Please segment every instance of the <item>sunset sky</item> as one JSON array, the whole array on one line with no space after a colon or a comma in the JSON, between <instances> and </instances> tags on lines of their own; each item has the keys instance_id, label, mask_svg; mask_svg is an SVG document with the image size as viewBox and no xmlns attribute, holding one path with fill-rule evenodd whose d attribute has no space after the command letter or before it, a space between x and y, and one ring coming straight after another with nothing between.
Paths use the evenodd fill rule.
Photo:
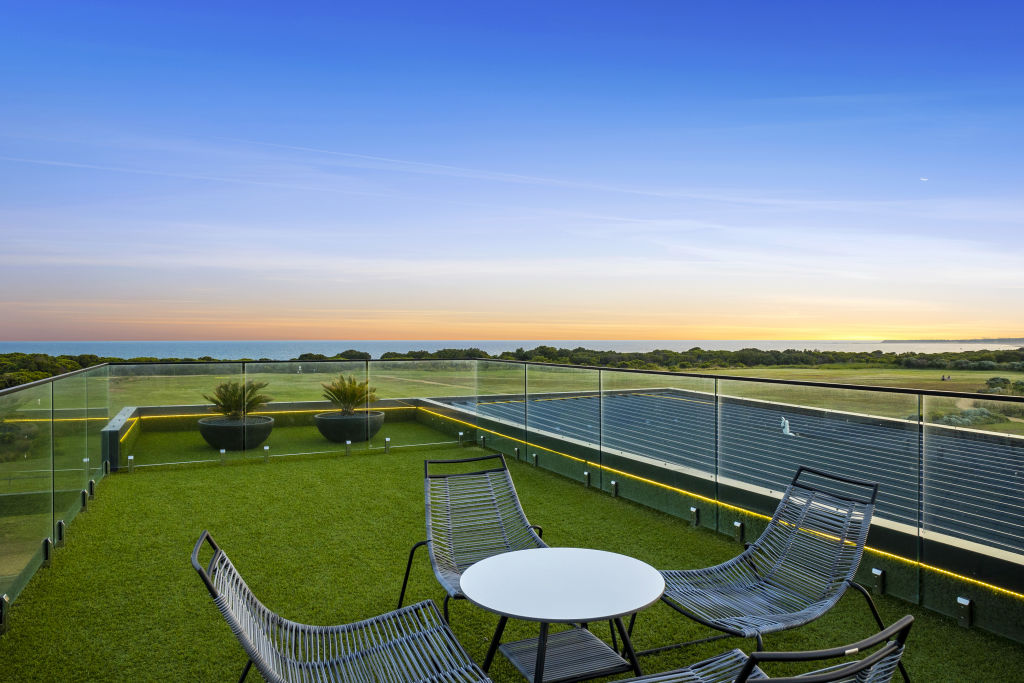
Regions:
<instances>
[{"instance_id":1,"label":"sunset sky","mask_svg":"<svg viewBox=\"0 0 1024 683\"><path fill-rule=\"evenodd\" d=\"M0 340L189 339L850 339L1024 337L1024 12L1017 3L549 2L232 3L3 2L0 45Z\"/></svg>"}]
</instances>

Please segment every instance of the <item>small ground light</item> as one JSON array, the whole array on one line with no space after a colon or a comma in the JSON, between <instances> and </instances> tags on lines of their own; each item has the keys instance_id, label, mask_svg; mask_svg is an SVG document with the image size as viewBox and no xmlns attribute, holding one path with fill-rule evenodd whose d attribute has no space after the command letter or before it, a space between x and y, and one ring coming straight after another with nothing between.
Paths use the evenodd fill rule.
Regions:
<instances>
[{"instance_id":1,"label":"small ground light","mask_svg":"<svg viewBox=\"0 0 1024 683\"><path fill-rule=\"evenodd\" d=\"M737 520L733 522L734 530L734 538L737 542L744 543L744 524L741 520Z\"/></svg>"},{"instance_id":2,"label":"small ground light","mask_svg":"<svg viewBox=\"0 0 1024 683\"><path fill-rule=\"evenodd\" d=\"M460 431L458 433L458 442L460 446L463 445L463 440L464 432Z\"/></svg>"},{"instance_id":3,"label":"small ground light","mask_svg":"<svg viewBox=\"0 0 1024 683\"><path fill-rule=\"evenodd\" d=\"M618 482L613 479L610 483L611 489L611 493L613 497L618 497Z\"/></svg>"},{"instance_id":4,"label":"small ground light","mask_svg":"<svg viewBox=\"0 0 1024 683\"><path fill-rule=\"evenodd\" d=\"M351 449L351 444L352 444L351 440L346 440L345 445L346 443L345 452L346 456L350 455Z\"/></svg>"},{"instance_id":5,"label":"small ground light","mask_svg":"<svg viewBox=\"0 0 1024 683\"><path fill-rule=\"evenodd\" d=\"M538 465L537 453L533 453L532 455L533 465L536 466Z\"/></svg>"},{"instance_id":6,"label":"small ground light","mask_svg":"<svg viewBox=\"0 0 1024 683\"><path fill-rule=\"evenodd\" d=\"M589 471L584 471L583 473L585 486L588 487L590 486L590 475Z\"/></svg>"},{"instance_id":7,"label":"small ground light","mask_svg":"<svg viewBox=\"0 0 1024 683\"><path fill-rule=\"evenodd\" d=\"M226 449L222 448L221 448L219 452L220 452L220 458L221 464L225 464Z\"/></svg>"},{"instance_id":8,"label":"small ground light","mask_svg":"<svg viewBox=\"0 0 1024 683\"><path fill-rule=\"evenodd\" d=\"M516 460L518 461L520 457L520 451L519 447L514 447L514 455Z\"/></svg>"},{"instance_id":9,"label":"small ground light","mask_svg":"<svg viewBox=\"0 0 1024 683\"><path fill-rule=\"evenodd\" d=\"M963 627L970 627L972 624L973 613L972 615L973 602L970 598L961 596L956 599L957 605L957 614L958 624Z\"/></svg>"},{"instance_id":10,"label":"small ground light","mask_svg":"<svg viewBox=\"0 0 1024 683\"><path fill-rule=\"evenodd\" d=\"M9 596L5 593L0 598L0 634L4 633L8 630L8 626L10 602Z\"/></svg>"},{"instance_id":11,"label":"small ground light","mask_svg":"<svg viewBox=\"0 0 1024 683\"><path fill-rule=\"evenodd\" d=\"M699 526L700 516L700 510L696 506L692 506L689 508L690 516L691 526Z\"/></svg>"},{"instance_id":12,"label":"small ground light","mask_svg":"<svg viewBox=\"0 0 1024 683\"><path fill-rule=\"evenodd\" d=\"M390 453L391 440L390 437L385 437L385 451L386 453Z\"/></svg>"},{"instance_id":13,"label":"small ground light","mask_svg":"<svg viewBox=\"0 0 1024 683\"><path fill-rule=\"evenodd\" d=\"M481 448L486 448L486 435L480 435L480 444Z\"/></svg>"},{"instance_id":14,"label":"small ground light","mask_svg":"<svg viewBox=\"0 0 1024 683\"><path fill-rule=\"evenodd\" d=\"M270 447L268 446L263 446L264 454L264 461L268 463L270 455L269 450L270 452Z\"/></svg>"},{"instance_id":15,"label":"small ground light","mask_svg":"<svg viewBox=\"0 0 1024 683\"><path fill-rule=\"evenodd\" d=\"M129 473L132 473L134 469L134 456L130 454L127 458L128 462L128 467Z\"/></svg>"},{"instance_id":16,"label":"small ground light","mask_svg":"<svg viewBox=\"0 0 1024 683\"><path fill-rule=\"evenodd\" d=\"M872 591L877 595L882 595L885 591L885 571L879 568L871 568L872 580Z\"/></svg>"}]
</instances>

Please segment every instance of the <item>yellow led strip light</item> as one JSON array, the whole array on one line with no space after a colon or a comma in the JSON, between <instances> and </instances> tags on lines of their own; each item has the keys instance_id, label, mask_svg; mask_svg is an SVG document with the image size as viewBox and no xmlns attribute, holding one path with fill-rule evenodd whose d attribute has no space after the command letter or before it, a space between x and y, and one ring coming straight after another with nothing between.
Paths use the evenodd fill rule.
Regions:
<instances>
[{"instance_id":1,"label":"yellow led strip light","mask_svg":"<svg viewBox=\"0 0 1024 683\"><path fill-rule=\"evenodd\" d=\"M750 516L765 520L771 520L769 516L726 503L651 479L643 477L541 446L485 428L420 407L419 410L438 417L472 427L531 447L538 448L611 473L668 490ZM1024 601L1024 594L924 563L867 546L865 550L876 555L901 562L910 566L930 571Z\"/></svg>"},{"instance_id":2,"label":"yellow led strip light","mask_svg":"<svg viewBox=\"0 0 1024 683\"><path fill-rule=\"evenodd\" d=\"M50 423L51 422L66 422L89 421L106 421L109 419L105 417L79 417L77 418L19 418L7 419L4 421L11 423L42 422Z\"/></svg>"},{"instance_id":3,"label":"yellow led strip light","mask_svg":"<svg viewBox=\"0 0 1024 683\"><path fill-rule=\"evenodd\" d=\"M141 418L131 418L132 422L127 431L120 438L118 443L123 443L131 432L139 422Z\"/></svg>"},{"instance_id":4,"label":"yellow led strip light","mask_svg":"<svg viewBox=\"0 0 1024 683\"><path fill-rule=\"evenodd\" d=\"M311 413L329 412L322 409L317 409L261 411L257 411L246 413L249 415L269 415ZM155 419L194 417L215 417L217 413L205 413L172 414L166 415L144 415L139 418L144 420ZM373 411L402 410L407 410L411 407L381 407L372 409ZM358 409L357 412L365 412L371 409Z\"/></svg>"}]
</instances>

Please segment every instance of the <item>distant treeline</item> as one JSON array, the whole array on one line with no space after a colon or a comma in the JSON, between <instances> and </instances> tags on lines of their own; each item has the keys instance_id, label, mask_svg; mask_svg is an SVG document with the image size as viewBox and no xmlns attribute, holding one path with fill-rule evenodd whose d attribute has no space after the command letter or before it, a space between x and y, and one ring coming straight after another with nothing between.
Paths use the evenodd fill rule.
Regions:
<instances>
[{"instance_id":1,"label":"distant treeline","mask_svg":"<svg viewBox=\"0 0 1024 683\"><path fill-rule=\"evenodd\" d=\"M623 368L680 371L699 369L774 366L808 367L849 365L882 367L931 368L943 370L1024 370L1024 347L1014 350L946 352L929 354L874 351L856 352L801 350L768 351L751 348L736 351L708 350L695 347L687 351L656 350L648 352L599 351L578 347L573 349L539 346L530 350L519 349L493 356L478 348L409 351L405 353L389 352L382 354L381 359L423 359L444 360L474 358L481 359L498 359ZM196 361L249 361L274 362L270 359L217 359L207 356L194 359L142 358L121 359L90 354L50 356L46 354L0 353L0 388L5 388L108 362L150 362L173 363ZM293 361L351 360L372 360L370 353L349 349L333 356L305 352Z\"/></svg>"}]
</instances>

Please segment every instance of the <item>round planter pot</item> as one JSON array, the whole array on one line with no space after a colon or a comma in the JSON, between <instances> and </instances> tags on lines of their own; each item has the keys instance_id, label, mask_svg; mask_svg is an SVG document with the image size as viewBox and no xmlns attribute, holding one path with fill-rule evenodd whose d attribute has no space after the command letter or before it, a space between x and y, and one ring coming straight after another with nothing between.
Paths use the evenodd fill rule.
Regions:
<instances>
[{"instance_id":1,"label":"round planter pot","mask_svg":"<svg viewBox=\"0 0 1024 683\"><path fill-rule=\"evenodd\" d=\"M370 440L381 428L384 421L384 413L379 411L361 412L349 415L338 412L327 412L314 415L314 421L321 434L330 441L341 443L348 441L355 443Z\"/></svg>"},{"instance_id":2,"label":"round planter pot","mask_svg":"<svg viewBox=\"0 0 1024 683\"><path fill-rule=\"evenodd\" d=\"M274 423L274 418L267 416L248 416L242 419L235 419L224 417L211 417L199 419L199 430L204 439L214 448L234 451L251 449L259 446L270 436Z\"/></svg>"}]
</instances>

